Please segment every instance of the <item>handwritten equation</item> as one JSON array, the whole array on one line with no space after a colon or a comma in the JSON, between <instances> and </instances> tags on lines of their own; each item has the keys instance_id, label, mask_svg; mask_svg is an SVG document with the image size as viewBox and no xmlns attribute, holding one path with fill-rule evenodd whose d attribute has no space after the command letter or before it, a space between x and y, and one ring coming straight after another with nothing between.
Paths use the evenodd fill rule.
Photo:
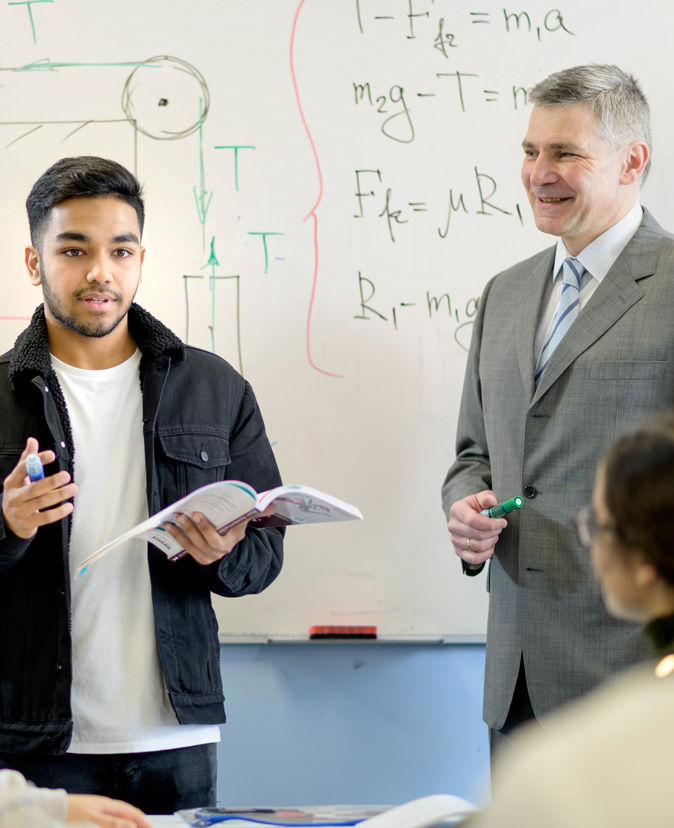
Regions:
<instances>
[{"instance_id":1,"label":"handwritten equation","mask_svg":"<svg viewBox=\"0 0 674 828\"><path fill-rule=\"evenodd\" d=\"M395 5L387 0L356 0L356 18L359 31L363 34L376 28L395 26L397 31L408 40L423 38L446 59L450 58L451 50L460 48L466 41L457 31L463 26L484 27L494 26L505 35L520 33L534 36L541 43L546 36L576 36L566 21L562 9L550 8L542 12L516 11L507 7L495 12L480 10L457 11L450 1L443 3L432 0L399 0Z\"/></svg>"},{"instance_id":2,"label":"handwritten equation","mask_svg":"<svg viewBox=\"0 0 674 828\"><path fill-rule=\"evenodd\" d=\"M438 106L434 99L440 99L439 107L447 107L447 111L467 113L467 104L475 103L496 104L506 100L514 111L524 108L528 101L528 89L520 85L509 85L501 99L501 90L497 88L484 88L480 74L458 71L438 73L434 76L444 87L444 91L417 91L412 94L420 107ZM382 134L393 141L401 143L411 143L415 140L416 134L413 110L408 104L409 96L401 84L393 84L390 88L382 90L373 89L369 81L361 83L353 82L354 104L360 109L370 109L374 118L378 119L378 124Z\"/></svg>"},{"instance_id":3,"label":"handwritten equation","mask_svg":"<svg viewBox=\"0 0 674 828\"><path fill-rule=\"evenodd\" d=\"M438 320L451 323L455 341L463 351L468 351L472 327L479 305L479 296L472 297L460 305L454 302L449 291L438 295L427 290L422 298L406 295L404 299L387 305L386 300L377 295L377 287L374 280L359 271L358 280L359 307L355 319L365 321L374 321L379 324L384 324L396 331L411 326L418 330L420 323Z\"/></svg>"},{"instance_id":4,"label":"handwritten equation","mask_svg":"<svg viewBox=\"0 0 674 828\"><path fill-rule=\"evenodd\" d=\"M377 169L355 170L356 188L354 195L358 211L353 216L358 219L380 220L384 224L390 241L394 243L406 225L414 225L431 210L426 201L409 200L394 193L392 187L387 187L381 171ZM453 214L483 216L514 216L520 224L524 224L520 204L505 206L499 203L497 179L475 166L474 171L474 186L470 193L456 192L450 186L441 222L434 225L438 236L443 239L449 237Z\"/></svg>"}]
</instances>

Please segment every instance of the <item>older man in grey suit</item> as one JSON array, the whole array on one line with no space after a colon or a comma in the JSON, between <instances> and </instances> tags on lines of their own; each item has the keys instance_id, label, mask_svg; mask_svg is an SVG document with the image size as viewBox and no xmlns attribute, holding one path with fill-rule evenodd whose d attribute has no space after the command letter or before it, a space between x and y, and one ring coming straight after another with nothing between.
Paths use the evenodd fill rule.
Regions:
<instances>
[{"instance_id":1,"label":"older man in grey suit","mask_svg":"<svg viewBox=\"0 0 674 828\"><path fill-rule=\"evenodd\" d=\"M562 71L537 84L529 96L534 105L524 143L523 179L538 230L559 237L555 246L497 275L485 288L475 323L458 424L457 455L442 488L451 541L467 574L477 574L489 559L487 585L490 595L483 718L490 727L492 752L520 721L535 718L594 687L609 675L648 656L637 629L608 615L587 557L574 535L573 516L589 500L596 463L615 438L644 414L674 404L674 241L638 203L639 188L649 170L651 145L648 104L637 82L614 66L591 65ZM521 492L525 506L506 520L480 516L482 509Z\"/></svg>"}]
</instances>

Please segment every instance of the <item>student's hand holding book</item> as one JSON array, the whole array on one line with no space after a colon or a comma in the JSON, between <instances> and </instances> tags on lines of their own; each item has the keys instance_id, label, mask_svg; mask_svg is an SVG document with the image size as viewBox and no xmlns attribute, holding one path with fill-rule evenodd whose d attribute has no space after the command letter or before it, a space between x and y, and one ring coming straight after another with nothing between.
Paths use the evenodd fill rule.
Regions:
<instances>
[{"instance_id":1,"label":"student's hand holding book","mask_svg":"<svg viewBox=\"0 0 674 828\"><path fill-rule=\"evenodd\" d=\"M196 512L190 517L181 513L176 516L177 525L171 522L164 523L164 528L199 564L206 565L214 563L231 552L234 548L245 536L248 525L252 519L257 519L273 515L275 511L273 503L266 510L240 522L220 534L216 528L202 513Z\"/></svg>"}]
</instances>

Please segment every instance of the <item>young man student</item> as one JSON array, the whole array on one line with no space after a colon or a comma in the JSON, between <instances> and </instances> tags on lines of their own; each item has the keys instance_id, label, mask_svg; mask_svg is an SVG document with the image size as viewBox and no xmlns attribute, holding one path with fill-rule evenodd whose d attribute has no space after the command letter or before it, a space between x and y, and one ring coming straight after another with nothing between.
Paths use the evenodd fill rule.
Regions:
<instances>
[{"instance_id":1,"label":"young man student","mask_svg":"<svg viewBox=\"0 0 674 828\"><path fill-rule=\"evenodd\" d=\"M74 581L71 573L86 556L108 540L196 488L224 478L242 479L261 491L280 484L279 474L251 386L227 363L213 354L185 346L171 331L133 301L141 276L144 209L140 186L134 176L116 162L94 157L62 158L38 179L27 200L31 239L25 258L31 284L41 287L44 300L11 351L0 358L0 479L4 478L0 532L0 763L17 770L37 785L122 798L149 813L169 813L179 808L215 804L216 744L224 717L217 630L210 594L236 596L260 592L276 578L282 565L282 530L237 526L221 536L202 515L167 529L180 538L188 554L175 563L151 545L135 540L105 557ZM25 461L30 452L38 452L45 466L45 480L29 482Z\"/></svg>"},{"instance_id":2,"label":"young man student","mask_svg":"<svg viewBox=\"0 0 674 828\"><path fill-rule=\"evenodd\" d=\"M674 404L674 240L639 203L639 191L650 165L651 137L649 105L637 81L615 66L587 65L560 71L539 82L528 95L533 107L523 145L522 179L538 229L557 238L555 245L497 275L485 288L475 322L458 424L456 461L448 471L442 494L452 543L468 575L478 573L489 560L488 586L490 594L485 681L484 714L494 749L522 720L535 719L592 689L608 676L647 656L637 628L611 617L604 608L588 560L573 531L573 514L589 499L594 469L609 444L642 415ZM481 509L522 493L525 506L506 521L480 515Z\"/></svg>"}]
</instances>

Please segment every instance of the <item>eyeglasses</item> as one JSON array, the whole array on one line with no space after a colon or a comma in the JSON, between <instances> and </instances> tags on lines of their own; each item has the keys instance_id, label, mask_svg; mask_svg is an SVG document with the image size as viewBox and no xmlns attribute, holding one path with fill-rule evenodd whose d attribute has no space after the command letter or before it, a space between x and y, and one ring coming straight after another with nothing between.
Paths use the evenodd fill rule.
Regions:
<instances>
[{"instance_id":1,"label":"eyeglasses","mask_svg":"<svg viewBox=\"0 0 674 828\"><path fill-rule=\"evenodd\" d=\"M586 505L579 510L575 517L575 522L578 538L581 544L585 548L589 550L597 533L601 531L606 531L616 533L618 530L616 526L608 524L598 524L596 520L591 505Z\"/></svg>"}]
</instances>

